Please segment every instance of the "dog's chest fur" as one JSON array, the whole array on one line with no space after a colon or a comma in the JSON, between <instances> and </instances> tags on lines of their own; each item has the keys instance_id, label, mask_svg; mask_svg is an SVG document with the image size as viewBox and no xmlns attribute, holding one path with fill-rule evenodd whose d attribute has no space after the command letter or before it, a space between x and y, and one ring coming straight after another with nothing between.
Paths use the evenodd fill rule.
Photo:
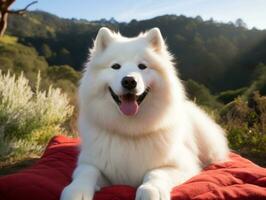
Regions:
<instances>
[{"instance_id":1,"label":"dog's chest fur","mask_svg":"<svg viewBox=\"0 0 266 200\"><path fill-rule=\"evenodd\" d=\"M170 136L170 133L162 134L153 134L152 136L148 136L137 138L125 137L103 132L99 133L96 135L92 135L88 138L89 142L85 144L83 144L81 156L91 164L97 167L106 177L113 184L125 184L135 186L140 185L146 172L152 169L167 165L170 165L175 162L173 159L175 151L173 141Z\"/></svg>"}]
</instances>

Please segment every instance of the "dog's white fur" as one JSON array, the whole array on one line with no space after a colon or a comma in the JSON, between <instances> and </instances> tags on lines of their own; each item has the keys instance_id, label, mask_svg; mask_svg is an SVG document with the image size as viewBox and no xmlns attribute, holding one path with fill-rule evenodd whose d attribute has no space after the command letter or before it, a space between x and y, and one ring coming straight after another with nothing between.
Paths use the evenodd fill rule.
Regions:
<instances>
[{"instance_id":1,"label":"dog's white fur","mask_svg":"<svg viewBox=\"0 0 266 200\"><path fill-rule=\"evenodd\" d=\"M65 188L61 196L61 200L92 200L95 190L110 184L124 184L138 187L136 200L169 200L171 189L175 186L182 183L198 173L202 168L210 163L226 160L229 151L223 130L204 112L193 103L187 100L183 87L177 76L172 62L172 58L158 28L154 28L149 31L134 38L127 38L102 27L99 31L82 79L79 91L80 114L79 119L79 126L82 143L77 167L74 172L72 183ZM146 87L150 87L150 91L140 106L139 112L133 116L126 116L122 114L108 90L109 85L118 96L124 93L121 84L121 79L126 75L134 76L137 81L136 93L141 94ZM122 66L120 70L115 70L110 67L113 63L118 63ZM143 63L149 67L143 71L138 68L138 63Z\"/></svg>"}]
</instances>

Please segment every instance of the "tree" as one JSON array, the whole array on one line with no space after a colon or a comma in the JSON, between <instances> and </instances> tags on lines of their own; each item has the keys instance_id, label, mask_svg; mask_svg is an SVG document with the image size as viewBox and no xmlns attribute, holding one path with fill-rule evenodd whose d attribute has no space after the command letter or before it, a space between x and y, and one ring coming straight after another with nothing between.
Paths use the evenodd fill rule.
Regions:
<instances>
[{"instance_id":1,"label":"tree","mask_svg":"<svg viewBox=\"0 0 266 200\"><path fill-rule=\"evenodd\" d=\"M32 5L38 2L36 1L34 1L28 4L25 8L17 10L11 10L9 9L11 5L16 1L14 0L0 0L0 36L1 38L4 34L6 30L7 26L8 19L8 15L11 14L24 15L28 8Z\"/></svg>"},{"instance_id":2,"label":"tree","mask_svg":"<svg viewBox=\"0 0 266 200\"><path fill-rule=\"evenodd\" d=\"M40 50L40 54L46 58L47 59L49 59L52 55L52 51L48 45L44 43L44 45L43 43Z\"/></svg>"},{"instance_id":3,"label":"tree","mask_svg":"<svg viewBox=\"0 0 266 200\"><path fill-rule=\"evenodd\" d=\"M247 24L241 19L240 18L235 21L235 25L238 27L247 28Z\"/></svg>"}]
</instances>

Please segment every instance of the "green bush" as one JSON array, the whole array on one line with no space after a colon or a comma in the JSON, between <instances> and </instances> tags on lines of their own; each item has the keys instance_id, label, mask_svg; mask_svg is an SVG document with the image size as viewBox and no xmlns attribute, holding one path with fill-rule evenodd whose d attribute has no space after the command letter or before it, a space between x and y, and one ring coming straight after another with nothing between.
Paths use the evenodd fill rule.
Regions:
<instances>
[{"instance_id":1,"label":"green bush","mask_svg":"<svg viewBox=\"0 0 266 200\"><path fill-rule=\"evenodd\" d=\"M227 136L229 143L230 147L235 150L241 154L258 163L262 165L266 165L265 157L266 153L266 96L260 96L259 92L255 92L247 99L238 97L238 98L223 107L220 111L220 121L223 125L227 132Z\"/></svg>"},{"instance_id":2,"label":"green bush","mask_svg":"<svg viewBox=\"0 0 266 200\"><path fill-rule=\"evenodd\" d=\"M245 154L250 153L263 153L265 156L266 148L266 134L261 134L260 130L258 128L252 127L254 128L249 128L247 124L244 124L240 127L233 127L229 129L228 134L228 138L229 144L231 148Z\"/></svg>"},{"instance_id":3,"label":"green bush","mask_svg":"<svg viewBox=\"0 0 266 200\"><path fill-rule=\"evenodd\" d=\"M44 57L39 56L37 52L34 48L23 45L19 43L2 43L0 39L0 70L5 73L9 71L18 75L23 71L24 74L27 79L31 82L35 82L38 71L40 71L45 78L47 70L48 70L48 64Z\"/></svg>"},{"instance_id":4,"label":"green bush","mask_svg":"<svg viewBox=\"0 0 266 200\"><path fill-rule=\"evenodd\" d=\"M190 79L185 82L185 84L186 90L188 94L189 98L197 103L202 106L207 106L211 108L216 108L221 106L216 100L214 96L212 95L211 94L208 88L207 89L204 85L197 83L197 82Z\"/></svg>"},{"instance_id":5,"label":"green bush","mask_svg":"<svg viewBox=\"0 0 266 200\"><path fill-rule=\"evenodd\" d=\"M220 115L223 123L228 124L234 121L234 123L231 124L235 126L235 121L238 124L246 121L248 113L250 112L247 102L245 102L242 98L238 98L231 102L229 103L223 107L220 111Z\"/></svg>"},{"instance_id":6,"label":"green bush","mask_svg":"<svg viewBox=\"0 0 266 200\"><path fill-rule=\"evenodd\" d=\"M30 87L28 79L26 79L22 72L20 76L12 75L8 72L5 74L0 71L0 136L1 140L0 156L1 160L5 159L17 153L22 152L23 147L27 146L28 148L39 149L37 146L43 146L50 139L52 135L57 134L64 131L63 126L64 122L70 119L73 112L73 107L69 103L68 97L59 90L61 89L56 89L51 86L45 91L40 91L40 73L38 74L37 81L34 88Z\"/></svg>"},{"instance_id":7,"label":"green bush","mask_svg":"<svg viewBox=\"0 0 266 200\"><path fill-rule=\"evenodd\" d=\"M217 100L225 104L229 103L235 99L243 94L247 89L245 86L244 88L242 88L235 90L229 90L221 92L217 97Z\"/></svg>"},{"instance_id":8,"label":"green bush","mask_svg":"<svg viewBox=\"0 0 266 200\"><path fill-rule=\"evenodd\" d=\"M75 99L75 95L78 81L80 78L81 73L75 70L70 66L66 65L58 66L49 66L47 61L46 61L45 57L39 56L37 51L33 47L26 46L20 43L15 40L12 42L3 42L3 40L0 40L0 70L5 73L9 72L18 76L23 71L24 75L29 81L29 85L34 89L38 72L40 71L42 75L42 81L40 87L41 89L46 90L50 87L48 86L52 84L56 87L61 88L63 92L67 93L71 99ZM44 51L49 51L48 46L44 46ZM42 52L46 54L43 56L49 56L49 52ZM7 35L4 39L7 37L10 38Z\"/></svg>"},{"instance_id":9,"label":"green bush","mask_svg":"<svg viewBox=\"0 0 266 200\"><path fill-rule=\"evenodd\" d=\"M253 77L251 85L249 87L244 94L245 97L249 97L253 93L258 90L261 95L266 95L266 65L262 63L260 63L254 68L256 69L254 73L253 72Z\"/></svg>"},{"instance_id":10,"label":"green bush","mask_svg":"<svg viewBox=\"0 0 266 200\"><path fill-rule=\"evenodd\" d=\"M253 127L249 127L247 123L244 123L240 126L229 126L231 127L224 126L227 130L227 136L229 143L230 148L236 151L242 155L248 158L254 162L261 165L262 166L266 166L266 162L265 158L266 152L266 134L261 132L260 127L259 129L259 124L254 125Z\"/></svg>"}]
</instances>

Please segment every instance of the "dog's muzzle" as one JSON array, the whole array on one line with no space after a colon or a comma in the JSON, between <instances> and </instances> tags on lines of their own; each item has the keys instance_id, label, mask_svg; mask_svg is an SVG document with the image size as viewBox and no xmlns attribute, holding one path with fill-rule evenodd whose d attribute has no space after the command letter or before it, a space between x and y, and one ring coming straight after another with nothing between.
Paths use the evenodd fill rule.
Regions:
<instances>
[{"instance_id":1,"label":"dog's muzzle","mask_svg":"<svg viewBox=\"0 0 266 200\"><path fill-rule=\"evenodd\" d=\"M119 96L113 91L111 87L108 87L109 90L112 97L116 103L119 107L121 112L124 114L128 116L136 115L139 109L139 106L143 101L147 95L149 93L150 89L148 86L143 93L139 95L134 94L136 93L129 92L125 94Z\"/></svg>"}]
</instances>

